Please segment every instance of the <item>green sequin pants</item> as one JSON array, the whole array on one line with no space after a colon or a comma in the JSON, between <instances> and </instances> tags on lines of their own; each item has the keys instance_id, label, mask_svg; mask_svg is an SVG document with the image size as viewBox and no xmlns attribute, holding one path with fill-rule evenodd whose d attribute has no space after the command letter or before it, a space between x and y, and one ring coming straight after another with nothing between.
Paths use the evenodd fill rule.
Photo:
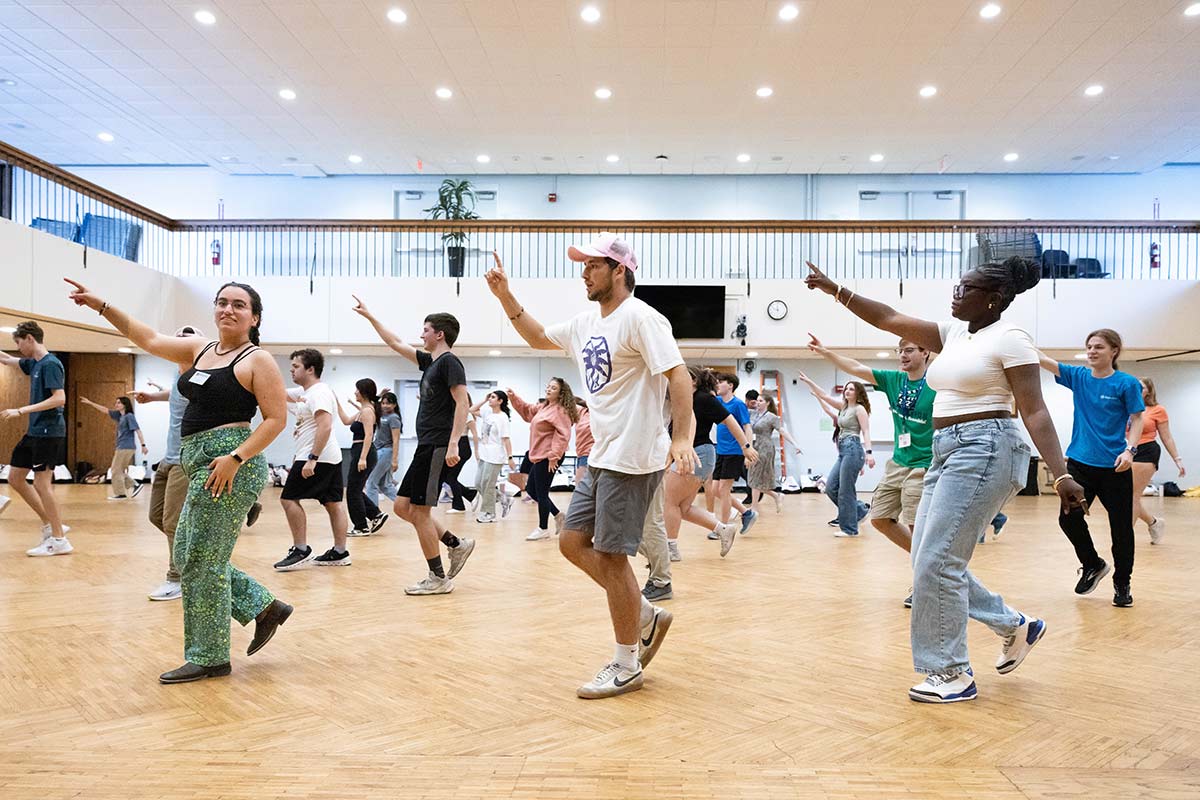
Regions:
<instances>
[{"instance_id":1,"label":"green sequin pants","mask_svg":"<svg viewBox=\"0 0 1200 800\"><path fill-rule=\"evenodd\" d=\"M208 465L215 458L230 453L250 436L250 428L235 427L212 429L187 436L182 440L181 461L188 479L187 494L176 531L173 557L181 575L184 622L185 657L188 662L204 666L222 665L230 662L230 617L245 626L274 601L273 595L259 583L231 565L230 558L247 513L266 484L268 473L267 461L261 454L247 461L237 472L231 491L215 500L204 484L209 475Z\"/></svg>"}]
</instances>

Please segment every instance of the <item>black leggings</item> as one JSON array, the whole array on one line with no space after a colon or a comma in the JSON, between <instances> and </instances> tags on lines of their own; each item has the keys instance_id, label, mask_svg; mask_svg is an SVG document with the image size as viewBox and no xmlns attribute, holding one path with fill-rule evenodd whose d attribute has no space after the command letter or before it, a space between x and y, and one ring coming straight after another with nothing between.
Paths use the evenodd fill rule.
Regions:
<instances>
[{"instance_id":1,"label":"black leggings","mask_svg":"<svg viewBox=\"0 0 1200 800\"><path fill-rule=\"evenodd\" d=\"M347 508L354 528L361 530L368 529L370 521L379 517L381 512L375 503L365 495L364 490L368 478L377 463L377 451L372 443L368 452L365 471L358 471L358 463L362 453L363 444L361 442L352 444L346 494Z\"/></svg>"},{"instance_id":2,"label":"black leggings","mask_svg":"<svg viewBox=\"0 0 1200 800\"><path fill-rule=\"evenodd\" d=\"M559 510L550 498L550 490L555 472L549 469L549 459L532 462L527 488L529 494L538 502L539 522L539 528L544 530L548 527L550 517L559 515Z\"/></svg>"},{"instance_id":3,"label":"black leggings","mask_svg":"<svg viewBox=\"0 0 1200 800\"><path fill-rule=\"evenodd\" d=\"M1134 563L1133 494L1132 470L1118 472L1113 468L1096 467L1068 459L1068 473L1085 488L1085 501L1090 504L1098 497L1107 511L1111 533L1114 568L1113 579L1115 583L1129 583ZM1070 514L1059 516L1060 527L1070 540L1083 567L1095 566L1101 559L1094 546L1082 509L1073 509Z\"/></svg>"},{"instance_id":4,"label":"black leggings","mask_svg":"<svg viewBox=\"0 0 1200 800\"><path fill-rule=\"evenodd\" d=\"M459 477L463 469L471 458L472 454L468 437L464 436L459 439L458 451L460 459L457 465L447 470L444 474L445 480L452 493L452 508L461 511L465 510L464 498L469 502L473 502L477 490L465 486L460 482Z\"/></svg>"}]
</instances>

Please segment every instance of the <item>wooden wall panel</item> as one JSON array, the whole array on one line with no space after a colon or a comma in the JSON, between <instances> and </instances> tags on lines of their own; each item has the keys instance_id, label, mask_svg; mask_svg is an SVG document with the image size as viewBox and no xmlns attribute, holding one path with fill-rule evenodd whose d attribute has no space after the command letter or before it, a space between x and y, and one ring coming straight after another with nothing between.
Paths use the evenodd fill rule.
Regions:
<instances>
[{"instance_id":1,"label":"wooden wall panel","mask_svg":"<svg viewBox=\"0 0 1200 800\"><path fill-rule=\"evenodd\" d=\"M93 401L108 406L118 395L130 393L134 384L134 358L130 355L77 353L71 354L67 368L68 462L73 470L78 461L89 461L96 467L103 467L111 462L115 441L115 429L113 423L98 412L79 402L79 396L86 396Z\"/></svg>"}]
</instances>

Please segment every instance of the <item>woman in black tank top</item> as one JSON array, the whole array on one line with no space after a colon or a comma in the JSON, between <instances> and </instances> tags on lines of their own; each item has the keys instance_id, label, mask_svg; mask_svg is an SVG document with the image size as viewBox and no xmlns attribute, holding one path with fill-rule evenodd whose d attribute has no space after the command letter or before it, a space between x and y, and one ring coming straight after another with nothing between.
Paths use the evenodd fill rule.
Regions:
<instances>
[{"instance_id":1,"label":"woman in black tank top","mask_svg":"<svg viewBox=\"0 0 1200 800\"><path fill-rule=\"evenodd\" d=\"M368 477L376 467L377 453L373 442L380 409L376 384L371 378L356 380L354 404L358 412L353 415L346 414L339 400L337 409L342 422L350 427L352 439L349 471L346 489L346 505L353 527L348 536L368 536L379 530L388 518L364 492Z\"/></svg>"},{"instance_id":2,"label":"woman in black tank top","mask_svg":"<svg viewBox=\"0 0 1200 800\"><path fill-rule=\"evenodd\" d=\"M160 676L161 683L178 683L231 674L229 617L244 625L255 619L257 627L247 655L261 649L290 614L292 607L274 598L267 589L229 563L245 515L267 483L267 464L261 453L285 427L287 410L283 378L273 358L258 347L262 307L258 293L249 286L230 282L220 288L214 302L214 319L220 337L215 341L161 334L106 302L70 279L72 301L93 309L144 351L186 367L177 388L189 401L182 425L181 462L190 483L176 532L173 558L181 574L184 614L185 664ZM257 410L263 421L252 430L249 423Z\"/></svg>"}]
</instances>

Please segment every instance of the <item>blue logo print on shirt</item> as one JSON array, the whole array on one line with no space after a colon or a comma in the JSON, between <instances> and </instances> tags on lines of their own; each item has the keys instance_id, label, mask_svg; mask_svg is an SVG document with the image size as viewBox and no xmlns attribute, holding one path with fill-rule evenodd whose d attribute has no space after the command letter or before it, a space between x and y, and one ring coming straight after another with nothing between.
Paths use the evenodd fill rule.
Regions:
<instances>
[{"instance_id":1,"label":"blue logo print on shirt","mask_svg":"<svg viewBox=\"0 0 1200 800\"><path fill-rule=\"evenodd\" d=\"M597 336L589 339L582 349L584 372L587 385L589 392L595 393L602 389L610 381L612 372L612 362L611 355L607 341L604 337Z\"/></svg>"}]
</instances>

